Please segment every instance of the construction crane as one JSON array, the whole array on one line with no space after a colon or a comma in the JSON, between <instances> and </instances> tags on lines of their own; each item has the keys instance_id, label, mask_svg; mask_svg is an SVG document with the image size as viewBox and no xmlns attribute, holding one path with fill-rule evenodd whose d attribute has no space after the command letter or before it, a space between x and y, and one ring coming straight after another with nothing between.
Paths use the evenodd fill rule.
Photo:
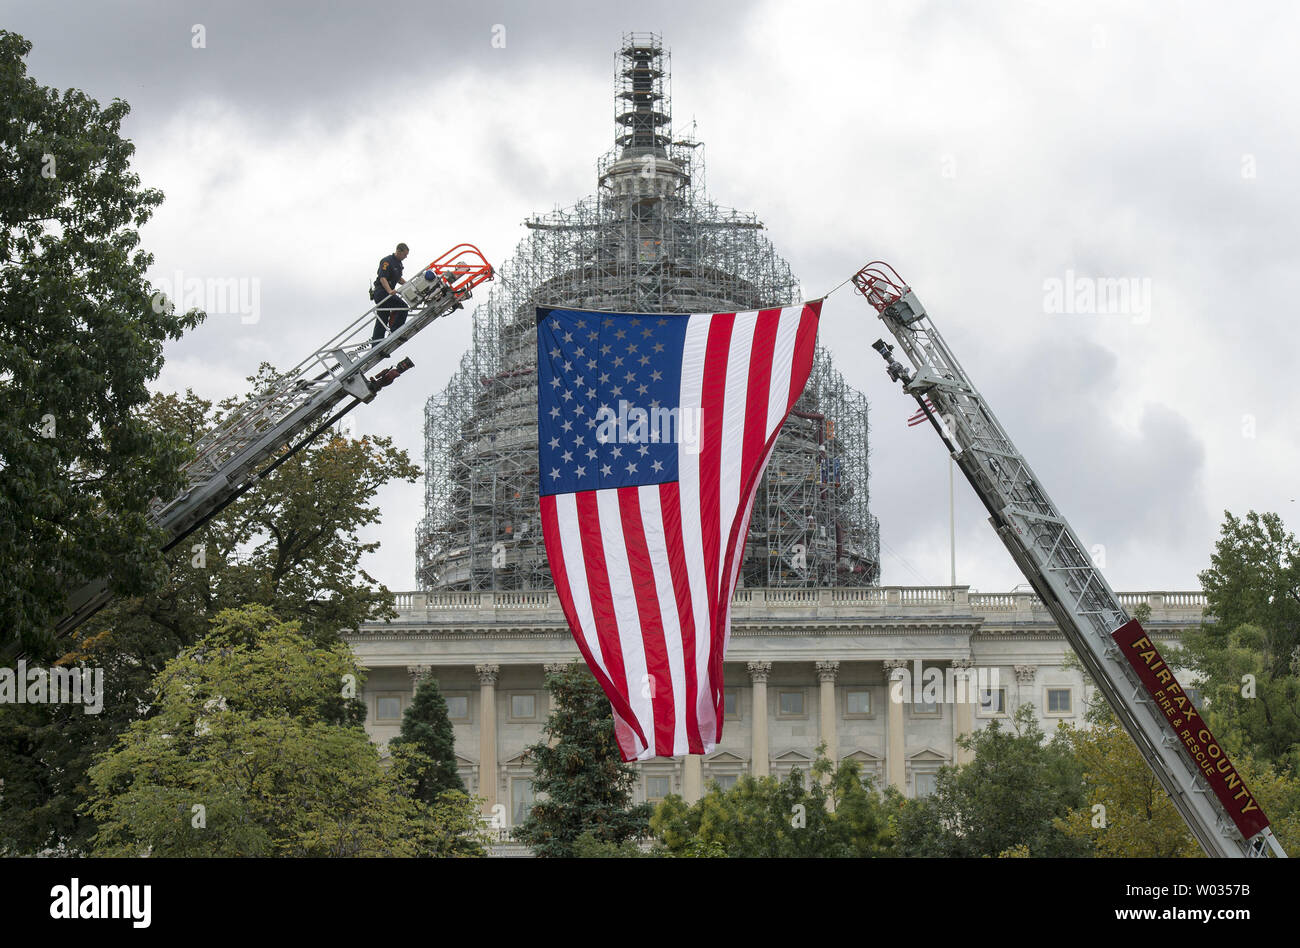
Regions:
<instances>
[{"instance_id":1,"label":"construction crane","mask_svg":"<svg viewBox=\"0 0 1300 948\"><path fill-rule=\"evenodd\" d=\"M461 308L476 286L494 278L493 268L474 245L464 243L451 248L397 288L396 294L409 309L405 324L372 342L379 303L369 309L292 368L280 374L194 445L195 457L183 469L186 487L170 500L156 500L149 513L151 524L165 531L164 550L171 549L356 406L373 400L377 393L414 365L408 357L374 376L368 374L433 321ZM64 616L54 627L59 637L74 630L113 598L107 578L85 584L68 598Z\"/></svg>"},{"instance_id":2,"label":"construction crane","mask_svg":"<svg viewBox=\"0 0 1300 948\"><path fill-rule=\"evenodd\" d=\"M894 347L879 339L872 345L886 361L888 375L916 400L989 513L992 526L1054 619L1207 855L1221 857L1286 856L1259 805L1140 624L1129 616L1070 526L944 340L912 290L890 265L878 261L867 264L852 279L855 287L875 309L911 365L910 369L893 357Z\"/></svg>"}]
</instances>

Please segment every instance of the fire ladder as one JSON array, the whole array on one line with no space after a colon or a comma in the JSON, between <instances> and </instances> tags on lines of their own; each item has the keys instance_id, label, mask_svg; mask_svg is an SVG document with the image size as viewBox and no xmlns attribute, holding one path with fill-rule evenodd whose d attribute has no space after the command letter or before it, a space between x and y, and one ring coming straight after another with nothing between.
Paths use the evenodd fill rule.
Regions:
<instances>
[{"instance_id":1,"label":"fire ladder","mask_svg":"<svg viewBox=\"0 0 1300 948\"><path fill-rule=\"evenodd\" d=\"M420 273L397 288L397 294L409 308L405 324L372 343L378 303L291 369L284 372L194 445L195 457L183 468L187 486L169 501L156 500L148 518L166 533L164 550L171 549L357 405L372 401L377 393L414 365L408 357L372 377L367 375L433 321L461 308L476 286L494 278L493 269L475 246L461 243L428 264ZM69 597L64 618L54 627L56 635L64 635L77 627L113 598L107 579L85 584Z\"/></svg>"},{"instance_id":2,"label":"fire ladder","mask_svg":"<svg viewBox=\"0 0 1300 948\"><path fill-rule=\"evenodd\" d=\"M1143 664L1159 669L1164 683L1174 679L1136 621L1131 619L1070 526L943 339L914 293L890 265L873 261L852 277L856 289L872 304L913 367L909 370L893 358L894 347L879 339L872 345L888 363L888 375L917 401L990 514L990 522L1060 628L1207 855L1223 857L1286 855L1257 805L1249 820L1234 810L1232 793L1254 803L1219 746L1195 760L1187 745L1191 734L1173 725L1167 693L1184 697L1176 683L1159 688L1144 680L1131 651L1140 650ZM1236 780L1228 789L1215 781L1223 769L1221 760Z\"/></svg>"}]
</instances>

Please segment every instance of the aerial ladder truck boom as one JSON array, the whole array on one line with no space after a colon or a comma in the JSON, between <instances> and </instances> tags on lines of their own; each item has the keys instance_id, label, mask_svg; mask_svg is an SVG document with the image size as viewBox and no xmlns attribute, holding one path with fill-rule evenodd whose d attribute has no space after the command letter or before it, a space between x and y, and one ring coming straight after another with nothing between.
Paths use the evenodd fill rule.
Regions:
<instances>
[{"instance_id":1,"label":"aerial ladder truck boom","mask_svg":"<svg viewBox=\"0 0 1300 948\"><path fill-rule=\"evenodd\" d=\"M851 278L892 334L911 368L893 358L894 347L879 339L873 346L888 363L888 375L916 400L989 513L992 526L1050 613L1207 855L1223 857L1286 855L1254 798L1148 636L1128 614L1079 539L947 345L913 291L890 265L873 261Z\"/></svg>"},{"instance_id":2,"label":"aerial ladder truck boom","mask_svg":"<svg viewBox=\"0 0 1300 948\"><path fill-rule=\"evenodd\" d=\"M414 365L408 357L382 372L370 373L433 321L461 308L476 286L494 277L493 269L475 246L461 243L429 263L418 275L397 287L397 294L408 308L406 323L377 341L370 340L379 303L361 315L291 369L281 374L194 445L195 457L184 467L186 486L174 498L156 501L150 512L150 522L165 532L164 550L172 548L358 404L372 402L377 393ZM64 617L55 627L56 635L68 634L114 597L106 579L85 584L70 596Z\"/></svg>"}]
</instances>

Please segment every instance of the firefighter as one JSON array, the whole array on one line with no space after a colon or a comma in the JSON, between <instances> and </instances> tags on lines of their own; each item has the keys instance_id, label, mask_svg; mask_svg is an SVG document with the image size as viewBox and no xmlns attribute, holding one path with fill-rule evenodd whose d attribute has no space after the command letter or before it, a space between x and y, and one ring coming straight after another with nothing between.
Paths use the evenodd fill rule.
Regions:
<instances>
[{"instance_id":1,"label":"firefighter","mask_svg":"<svg viewBox=\"0 0 1300 948\"><path fill-rule=\"evenodd\" d=\"M408 246L403 242L397 244L394 253L385 257L380 261L372 293L372 299L378 306L372 338L372 343L376 343L382 339L387 331L394 331L402 326L407 318L408 308L402 300L395 295L397 287L407 281L402 276L403 266L402 262L410 252Z\"/></svg>"}]
</instances>

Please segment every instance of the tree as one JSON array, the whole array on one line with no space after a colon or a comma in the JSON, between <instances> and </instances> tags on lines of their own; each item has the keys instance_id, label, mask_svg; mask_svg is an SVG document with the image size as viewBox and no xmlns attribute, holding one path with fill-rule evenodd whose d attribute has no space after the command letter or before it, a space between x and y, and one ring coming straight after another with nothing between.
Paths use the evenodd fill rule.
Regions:
<instances>
[{"instance_id":1,"label":"tree","mask_svg":"<svg viewBox=\"0 0 1300 948\"><path fill-rule=\"evenodd\" d=\"M370 619L394 616L391 593L357 568L360 556L375 546L359 542L356 532L379 517L372 500L379 485L392 477L413 478L419 471L388 439L325 434L289 460L167 556L169 571L164 587L147 596L117 600L83 626L69 643L65 662L103 667L106 692L103 713L88 716L78 707L51 705L0 705L0 774L6 789L0 800L0 847L27 854L52 849L84 852L97 828L84 809L88 766L131 722L152 713L152 678L181 650L194 644L221 610L260 601L281 618L298 622L302 632L323 645L338 641L338 633ZM145 413L151 423L190 444L227 411L189 393L156 396ZM257 534L257 524L278 516L275 533ZM339 713L361 714L340 704Z\"/></svg>"},{"instance_id":2,"label":"tree","mask_svg":"<svg viewBox=\"0 0 1300 948\"><path fill-rule=\"evenodd\" d=\"M427 677L419 686L411 703L405 711L398 736L389 742L389 749L395 760L405 760L408 774L413 783L415 798L429 805L435 804L440 795L449 791L465 792L464 784L458 775L454 747L454 736L445 698L441 695L437 682Z\"/></svg>"},{"instance_id":3,"label":"tree","mask_svg":"<svg viewBox=\"0 0 1300 948\"><path fill-rule=\"evenodd\" d=\"M1218 620L1184 636L1184 647L1175 657L1200 676L1205 715L1215 733L1234 758L1248 754L1290 776L1300 777L1300 545L1275 513L1250 512L1242 520L1225 511L1225 521L1208 569L1199 575L1207 597L1207 614Z\"/></svg>"},{"instance_id":4,"label":"tree","mask_svg":"<svg viewBox=\"0 0 1300 948\"><path fill-rule=\"evenodd\" d=\"M1108 705L1098 694L1086 716L1086 729L1068 728L1066 734L1070 747L1082 767L1085 790L1084 804L1060 819L1056 826L1072 838L1090 842L1095 855L1109 857L1190 857L1200 855L1202 851L1162 785Z\"/></svg>"},{"instance_id":5,"label":"tree","mask_svg":"<svg viewBox=\"0 0 1300 948\"><path fill-rule=\"evenodd\" d=\"M785 778L741 776L734 787L724 791L714 782L703 798L688 806L679 795L671 795L658 805L650 822L661 854L673 856L784 857L864 857L888 854L892 840L888 808L867 779L862 778L857 760L844 760L832 766L821 744L809 780L796 768Z\"/></svg>"},{"instance_id":6,"label":"tree","mask_svg":"<svg viewBox=\"0 0 1300 948\"><path fill-rule=\"evenodd\" d=\"M960 745L975 753L970 764L940 769L934 795L905 802L898 815L896 846L899 856L994 857L1023 845L1033 857L1086 855L1087 842L1069 837L1054 825L1055 820L1082 806L1085 797L1081 768L1062 733L1047 741L1034 716L1032 705L1022 705L1012 716L1008 730L998 721L959 739Z\"/></svg>"},{"instance_id":7,"label":"tree","mask_svg":"<svg viewBox=\"0 0 1300 948\"><path fill-rule=\"evenodd\" d=\"M33 658L52 658L51 627L62 611L65 596L81 582L109 576L117 593L137 594L158 586L165 572L156 533L147 522L148 505L155 496L171 496L179 489L183 444L149 425L139 410L150 398L146 385L161 371L163 341L177 338L204 318L196 310L182 315L155 303L145 272L153 257L139 248L139 230L162 200L161 192L143 188L129 165L135 147L119 133L129 105L118 99L106 108L76 89L60 93L28 77L24 60L32 44L17 34L0 30L0 143L0 356L0 569L0 653L24 649Z\"/></svg>"},{"instance_id":8,"label":"tree","mask_svg":"<svg viewBox=\"0 0 1300 948\"><path fill-rule=\"evenodd\" d=\"M548 674L546 682L555 704L544 728L545 739L527 749L534 764L534 787L539 796L527 819L514 830L515 838L528 844L538 856L575 856L578 839L588 833L588 843L619 845L647 834L650 811L649 804L631 805L634 771L622 761L615 736L612 712L607 698L585 665L574 664L558 673Z\"/></svg>"},{"instance_id":9,"label":"tree","mask_svg":"<svg viewBox=\"0 0 1300 948\"><path fill-rule=\"evenodd\" d=\"M221 612L209 633L166 665L155 681L159 711L129 727L112 750L90 769L91 796L87 805L99 827L94 839L95 855L222 856L360 856L429 854L433 815L411 795L411 785L381 765L378 751L361 728L340 719L337 698L361 673L345 644L321 646L300 634L297 624L281 622L263 605ZM444 802L456 814L455 827L474 815L474 803L462 795Z\"/></svg>"}]
</instances>

